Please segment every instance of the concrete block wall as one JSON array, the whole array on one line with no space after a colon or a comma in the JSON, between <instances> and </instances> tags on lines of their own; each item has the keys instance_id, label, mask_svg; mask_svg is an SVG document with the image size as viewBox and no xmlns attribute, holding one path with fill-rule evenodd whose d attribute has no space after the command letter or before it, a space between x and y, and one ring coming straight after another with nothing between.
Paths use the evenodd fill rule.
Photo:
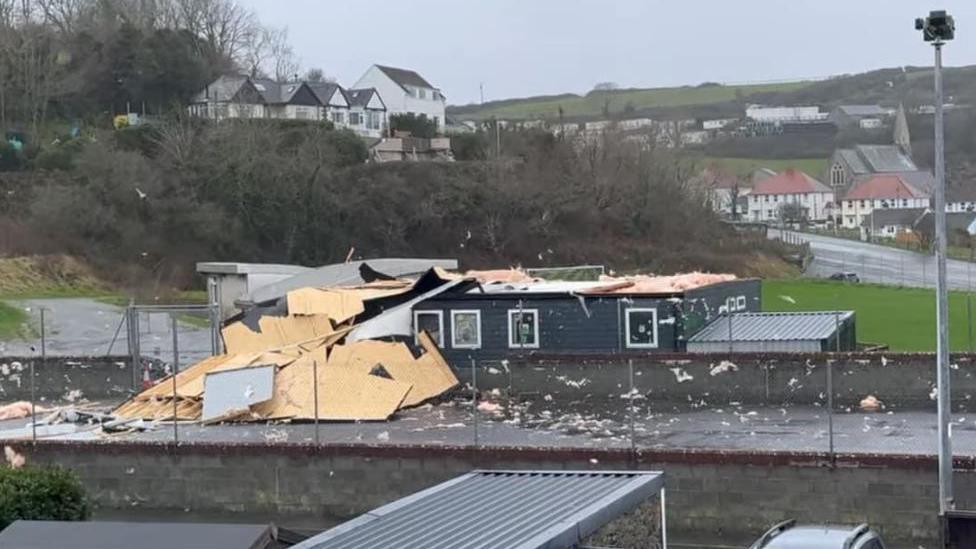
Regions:
<instances>
[{"instance_id":1,"label":"concrete block wall","mask_svg":"<svg viewBox=\"0 0 976 549\"><path fill-rule=\"evenodd\" d=\"M130 358L126 356L104 356L100 357L48 357L44 359L27 357L0 357L0 402L7 402L30 399L30 368L33 360L35 381L34 388L37 399L49 400L68 400L85 397L90 400L120 398L131 393L134 378ZM72 390L81 392L71 394Z\"/></svg>"},{"instance_id":2,"label":"concrete block wall","mask_svg":"<svg viewBox=\"0 0 976 549\"><path fill-rule=\"evenodd\" d=\"M359 446L239 445L47 442L17 447L34 463L59 464L78 472L101 511L116 517L128 513L195 516L239 516L241 521L274 520L283 525L323 529L394 500L474 469L643 469L664 471L667 475L669 528L675 539L707 537L740 542L751 540L772 524L791 517L806 522L871 523L895 546L934 547L938 529L936 459L914 456L840 456L832 465L824 455L791 453L700 452L506 448L477 451L471 448L404 446ZM957 493L965 497L975 489L973 460L957 460Z\"/></svg>"},{"instance_id":3,"label":"concrete block wall","mask_svg":"<svg viewBox=\"0 0 976 549\"><path fill-rule=\"evenodd\" d=\"M726 355L678 354L633 358L635 387L653 404L676 405L704 401L711 405L741 404L779 406L825 404L827 393L827 365L833 369L834 399L837 406L856 406L866 395L874 395L890 407L905 409L935 409L932 391L935 386L935 356L930 354L839 353L795 354L786 353L758 354L739 354ZM600 358L550 359L535 357L480 364L478 382L481 390L497 389L527 398L549 395L557 402L590 399L617 399L630 388L627 359L609 356ZM953 355L952 383L954 406L960 411L976 409L976 355ZM459 369L459 378L470 380L470 369Z\"/></svg>"}]
</instances>

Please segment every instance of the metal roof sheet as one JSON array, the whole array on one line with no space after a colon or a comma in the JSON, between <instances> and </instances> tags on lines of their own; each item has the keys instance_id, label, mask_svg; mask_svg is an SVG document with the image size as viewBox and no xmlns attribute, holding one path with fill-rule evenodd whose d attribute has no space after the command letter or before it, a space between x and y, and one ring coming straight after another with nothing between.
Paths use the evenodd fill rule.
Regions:
<instances>
[{"instance_id":1,"label":"metal roof sheet","mask_svg":"<svg viewBox=\"0 0 976 549\"><path fill-rule=\"evenodd\" d=\"M475 471L379 508L297 545L294 549L376 549L394 547L401 549L457 549L475 547L487 549L573 548L583 539L617 517L634 509L664 486L663 473L646 471Z\"/></svg>"},{"instance_id":2,"label":"metal roof sheet","mask_svg":"<svg viewBox=\"0 0 976 549\"><path fill-rule=\"evenodd\" d=\"M887 114L887 111L878 105L841 105L837 109L850 116L883 116Z\"/></svg>"},{"instance_id":3,"label":"metal roof sheet","mask_svg":"<svg viewBox=\"0 0 976 549\"><path fill-rule=\"evenodd\" d=\"M457 269L457 260L446 259L377 258L369 260L335 264L323 266L253 290L248 298L257 304L284 297L288 291L306 287L322 287L361 284L365 282L360 275L360 266L365 263L373 269L389 276L398 277L422 273L434 267L439 267L450 270Z\"/></svg>"},{"instance_id":4,"label":"metal roof sheet","mask_svg":"<svg viewBox=\"0 0 976 549\"><path fill-rule=\"evenodd\" d=\"M136 547L143 549L169 549L175 545L187 549L264 549L273 546L271 528L267 525L200 524L178 523L75 522L57 521L33 521L19 520L0 532L0 547L15 547L19 549L129 549Z\"/></svg>"},{"instance_id":5,"label":"metal roof sheet","mask_svg":"<svg viewBox=\"0 0 976 549\"><path fill-rule=\"evenodd\" d=\"M901 151L900 147L893 145L856 145L855 147L859 155L874 173L887 172L897 172L918 171L917 167L911 159Z\"/></svg>"},{"instance_id":6,"label":"metal roof sheet","mask_svg":"<svg viewBox=\"0 0 976 549\"><path fill-rule=\"evenodd\" d=\"M724 316L715 320L689 339L689 343L698 342L724 342L730 340L730 332L732 341L780 341L821 340L832 336L838 324L854 316L853 311L821 311L815 312L749 313L741 313L732 315L731 331L729 325L729 316Z\"/></svg>"}]
</instances>

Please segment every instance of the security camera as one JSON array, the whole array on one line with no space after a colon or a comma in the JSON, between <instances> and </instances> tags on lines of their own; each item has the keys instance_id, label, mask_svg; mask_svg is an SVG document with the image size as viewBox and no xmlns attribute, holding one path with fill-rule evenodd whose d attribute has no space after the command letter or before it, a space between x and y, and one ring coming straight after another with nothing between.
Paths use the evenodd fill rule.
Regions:
<instances>
[{"instance_id":1,"label":"security camera","mask_svg":"<svg viewBox=\"0 0 976 549\"><path fill-rule=\"evenodd\" d=\"M935 41L948 41L954 38L955 25L953 17L947 14L946 10L940 10L936 11L931 11L927 18L918 18L914 21L916 30L923 31L923 39L928 42Z\"/></svg>"}]
</instances>

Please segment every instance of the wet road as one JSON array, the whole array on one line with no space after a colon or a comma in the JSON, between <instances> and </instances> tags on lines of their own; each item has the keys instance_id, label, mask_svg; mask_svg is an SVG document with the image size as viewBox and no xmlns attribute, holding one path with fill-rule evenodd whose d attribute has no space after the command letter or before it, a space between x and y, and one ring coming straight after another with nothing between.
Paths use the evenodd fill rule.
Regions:
<instances>
[{"instance_id":1,"label":"wet road","mask_svg":"<svg viewBox=\"0 0 976 549\"><path fill-rule=\"evenodd\" d=\"M40 309L45 308L45 337L47 354L53 356L75 356L128 355L127 328L123 325L124 309L89 298L62 298L58 299L36 299L7 301L10 305L21 308L27 312L31 319L32 334L29 338L0 341L0 356L31 356L40 354ZM168 361L172 358L173 342L170 317L167 313L142 313L140 317L140 344L143 355ZM178 342L182 364L198 361L210 355L210 334L208 329L180 322L178 326Z\"/></svg>"},{"instance_id":2,"label":"wet road","mask_svg":"<svg viewBox=\"0 0 976 549\"><path fill-rule=\"evenodd\" d=\"M810 244L814 258L806 274L813 277L827 277L836 272L854 272L865 282L920 287L934 287L936 268L934 256L873 244L851 240L797 232L787 231L788 239ZM971 262L949 259L947 263L947 278L950 289L965 290L972 288L976 279L976 266ZM781 232L777 229L769 229L769 238L780 238Z\"/></svg>"}]
</instances>

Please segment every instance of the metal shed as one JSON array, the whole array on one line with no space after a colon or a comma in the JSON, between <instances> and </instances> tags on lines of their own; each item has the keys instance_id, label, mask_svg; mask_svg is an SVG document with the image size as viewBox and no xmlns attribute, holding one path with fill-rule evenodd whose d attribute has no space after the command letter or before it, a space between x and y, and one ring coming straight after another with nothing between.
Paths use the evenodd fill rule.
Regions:
<instances>
[{"instance_id":1,"label":"metal shed","mask_svg":"<svg viewBox=\"0 0 976 549\"><path fill-rule=\"evenodd\" d=\"M687 351L702 353L746 352L809 352L850 351L856 349L855 316L854 311L823 311L817 312L740 313L724 316L715 320L688 340Z\"/></svg>"},{"instance_id":2,"label":"metal shed","mask_svg":"<svg viewBox=\"0 0 976 549\"><path fill-rule=\"evenodd\" d=\"M295 547L301 549L375 549L394 547L401 549L459 549L472 547L506 549L568 549L576 546L588 536L616 518L632 510L659 492L661 497L662 545L667 548L663 473L646 471L500 471L478 470L381 507L312 538Z\"/></svg>"}]
</instances>

